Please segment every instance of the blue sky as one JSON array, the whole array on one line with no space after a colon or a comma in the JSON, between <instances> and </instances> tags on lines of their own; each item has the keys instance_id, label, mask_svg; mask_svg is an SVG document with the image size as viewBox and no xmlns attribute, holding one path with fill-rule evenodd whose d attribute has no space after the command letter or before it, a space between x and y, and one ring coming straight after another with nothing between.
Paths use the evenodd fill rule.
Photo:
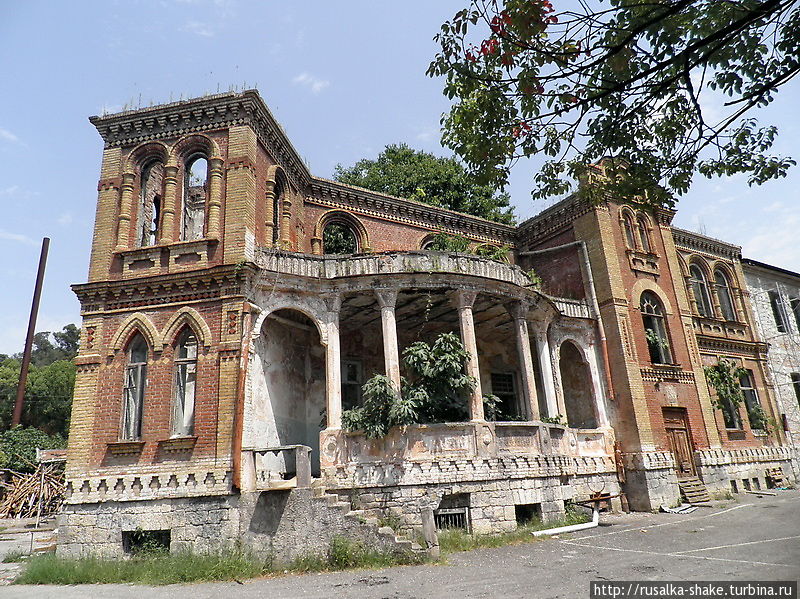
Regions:
<instances>
[{"instance_id":1,"label":"blue sky","mask_svg":"<svg viewBox=\"0 0 800 599\"><path fill-rule=\"evenodd\" d=\"M68 285L86 280L102 145L87 116L242 87L257 87L314 174L329 178L337 162L348 166L363 157L374 157L387 143L404 142L424 150L445 153L439 144L439 117L449 106L441 91L441 82L423 75L437 47L431 39L443 21L464 6L463 2L444 0L301 2L214 0L41 2L0 2L0 60L5 86L0 98L0 275L0 354L22 349L41 239L45 234L53 239L37 330L57 330L69 322L79 323L79 306ZM750 189L743 177L708 181L700 177L691 192L680 200L675 224L742 245L746 256L800 271L800 211L798 207L799 171L795 169L787 179ZM780 126L779 151L797 156L800 93L796 84L785 89L763 118ZM536 160L515 169L510 190L520 218L534 215L550 202L531 202L528 183Z\"/></svg>"}]
</instances>

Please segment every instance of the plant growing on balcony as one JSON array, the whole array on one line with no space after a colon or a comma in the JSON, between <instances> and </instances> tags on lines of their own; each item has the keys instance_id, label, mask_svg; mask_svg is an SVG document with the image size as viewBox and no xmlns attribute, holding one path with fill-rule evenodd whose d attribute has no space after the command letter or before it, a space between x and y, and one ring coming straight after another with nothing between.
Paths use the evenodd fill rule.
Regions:
<instances>
[{"instance_id":1,"label":"plant growing on balcony","mask_svg":"<svg viewBox=\"0 0 800 599\"><path fill-rule=\"evenodd\" d=\"M440 251L464 253L470 253L470 240L462 235L452 235L445 233L438 233L432 237L431 243L427 245L426 249L434 251Z\"/></svg>"},{"instance_id":2,"label":"plant growing on balcony","mask_svg":"<svg viewBox=\"0 0 800 599\"><path fill-rule=\"evenodd\" d=\"M567 424L564 418L561 414L558 414L554 416L544 416L540 418L543 423L561 425L566 426Z\"/></svg>"},{"instance_id":3,"label":"plant growing on balcony","mask_svg":"<svg viewBox=\"0 0 800 599\"><path fill-rule=\"evenodd\" d=\"M483 244L476 247L474 252L477 256L503 263L508 263L509 261L508 257L510 249L510 247L505 245L501 246L490 244Z\"/></svg>"},{"instance_id":4,"label":"plant growing on balcony","mask_svg":"<svg viewBox=\"0 0 800 599\"><path fill-rule=\"evenodd\" d=\"M352 431L360 430L369 438L385 437L391 427L404 425L418 422L416 399L413 395L405 394L399 396L390 379L383 375L375 375L363 385L363 402L360 407L344 411L342 415L342 422L345 429Z\"/></svg>"}]
</instances>

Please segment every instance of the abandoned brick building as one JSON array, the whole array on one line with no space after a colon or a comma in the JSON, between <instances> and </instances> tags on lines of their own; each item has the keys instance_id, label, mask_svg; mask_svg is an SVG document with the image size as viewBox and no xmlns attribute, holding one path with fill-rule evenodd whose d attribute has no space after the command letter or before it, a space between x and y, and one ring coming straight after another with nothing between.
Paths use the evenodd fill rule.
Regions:
<instances>
[{"instance_id":1,"label":"abandoned brick building","mask_svg":"<svg viewBox=\"0 0 800 599\"><path fill-rule=\"evenodd\" d=\"M767 469L791 470L783 430L768 431L742 407L736 417L714 408L702 367L726 356L748 368L748 398L771 417L780 418L765 370L766 346L757 339L736 247L671 227L672 211L638 211L613 201L596 206L570 197L516 228L312 176L255 90L211 96L91 119L105 142L88 282L74 287L82 306L83 323L67 465L68 499L59 527L59 552L116 555L130 546L135 530L151 531L174 548L212 549L238 541L285 555L322 548L334 534L352 534L390 545L403 544L371 522L391 515L403 531L419 527L422 507L477 532L511 529L534 513L550 519L564 512L565 502L597 493L624 494L633 509L650 509L679 502L679 480L699 476L712 491L727 490L742 480L766 482ZM399 388L402 349L444 331L458 332L469 356L466 369L479 382L467 401L464 422L404 426L375 441L342 429L342 410L358 404L362 385L374 373L384 374ZM434 233L465 235L473 245L511 246L510 265L474 255L425 250ZM326 253L324 232L331 226L350 239L351 254ZM487 421L481 396L489 391L501 398L508 421Z\"/></svg>"}]
</instances>

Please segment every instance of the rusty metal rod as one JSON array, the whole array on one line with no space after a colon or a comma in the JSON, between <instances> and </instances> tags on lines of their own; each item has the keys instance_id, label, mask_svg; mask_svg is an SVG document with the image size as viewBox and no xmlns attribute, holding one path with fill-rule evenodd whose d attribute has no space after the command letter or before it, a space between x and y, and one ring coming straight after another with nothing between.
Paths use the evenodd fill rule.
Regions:
<instances>
[{"instance_id":1,"label":"rusty metal rod","mask_svg":"<svg viewBox=\"0 0 800 599\"><path fill-rule=\"evenodd\" d=\"M47 236L43 239L35 287L23 356L12 422L12 428L20 424L22 414L27 378L31 356L32 344L34 336L41 295L50 240Z\"/></svg>"}]
</instances>

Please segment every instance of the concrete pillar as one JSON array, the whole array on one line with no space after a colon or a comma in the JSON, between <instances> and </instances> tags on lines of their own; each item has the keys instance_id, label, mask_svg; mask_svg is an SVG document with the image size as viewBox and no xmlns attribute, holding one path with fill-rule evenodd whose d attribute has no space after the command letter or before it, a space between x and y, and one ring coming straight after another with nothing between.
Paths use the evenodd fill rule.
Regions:
<instances>
[{"instance_id":1,"label":"concrete pillar","mask_svg":"<svg viewBox=\"0 0 800 599\"><path fill-rule=\"evenodd\" d=\"M117 223L117 236L116 251L121 251L129 248L129 233L130 229L131 213L133 209L133 197L134 185L136 177L135 173L125 173L122 177L122 181L120 187L121 191L120 208Z\"/></svg>"},{"instance_id":2,"label":"concrete pillar","mask_svg":"<svg viewBox=\"0 0 800 599\"><path fill-rule=\"evenodd\" d=\"M337 294L330 297L325 298L327 309L327 323L326 370L326 397L327 429L341 429L342 406L341 389L341 359L339 329L339 313L341 305L341 296Z\"/></svg>"},{"instance_id":3,"label":"concrete pillar","mask_svg":"<svg viewBox=\"0 0 800 599\"><path fill-rule=\"evenodd\" d=\"M520 379L526 412L529 420L539 420L540 416L531 349L527 322L526 318L528 309L528 304L518 301L507 305L508 310L514 321L520 371Z\"/></svg>"},{"instance_id":4,"label":"concrete pillar","mask_svg":"<svg viewBox=\"0 0 800 599\"><path fill-rule=\"evenodd\" d=\"M477 291L460 290L455 293L459 316L459 322L462 342L469 357L466 367L467 374L475 378L476 384L470 397L469 411L471 421L485 421L480 375L479 364L472 308L477 295Z\"/></svg>"},{"instance_id":5,"label":"concrete pillar","mask_svg":"<svg viewBox=\"0 0 800 599\"><path fill-rule=\"evenodd\" d=\"M220 234L221 222L222 197L223 161L221 158L211 158L209 161L209 187L208 214L206 236L212 238L219 238Z\"/></svg>"},{"instance_id":6,"label":"concrete pillar","mask_svg":"<svg viewBox=\"0 0 800 599\"><path fill-rule=\"evenodd\" d=\"M380 306L381 314L385 368L385 373L392 383L399 395L401 388L399 354L395 315L395 308L398 290L394 289L384 289L380 290L374 290Z\"/></svg>"},{"instance_id":7,"label":"concrete pillar","mask_svg":"<svg viewBox=\"0 0 800 599\"><path fill-rule=\"evenodd\" d=\"M534 332L540 364L540 369L543 385L543 390L548 412L547 416L554 417L560 413L566 416L565 412L560 412L559 407L557 402L551 354L547 332L548 325L544 324Z\"/></svg>"},{"instance_id":8,"label":"concrete pillar","mask_svg":"<svg viewBox=\"0 0 800 599\"><path fill-rule=\"evenodd\" d=\"M161 223L158 232L158 239L159 243L169 243L174 242L175 216L177 203L178 183L177 179L178 169L175 165L169 165L164 167L164 193L162 207Z\"/></svg>"}]
</instances>

